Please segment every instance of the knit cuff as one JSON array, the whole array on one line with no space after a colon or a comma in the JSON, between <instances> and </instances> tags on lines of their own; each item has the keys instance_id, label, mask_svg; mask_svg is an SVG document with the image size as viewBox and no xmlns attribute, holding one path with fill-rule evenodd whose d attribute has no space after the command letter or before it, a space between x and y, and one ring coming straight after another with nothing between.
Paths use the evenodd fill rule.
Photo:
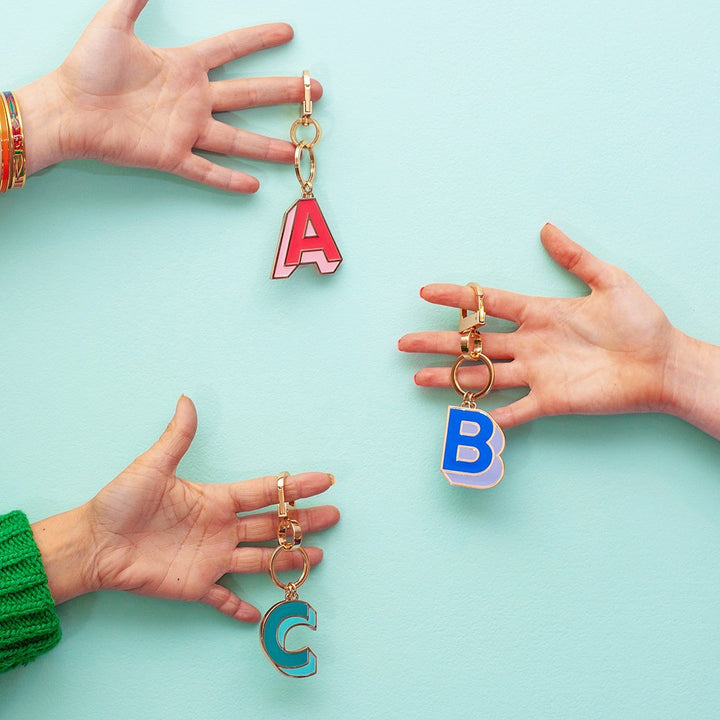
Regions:
<instances>
[{"instance_id":1,"label":"knit cuff","mask_svg":"<svg viewBox=\"0 0 720 720\"><path fill-rule=\"evenodd\" d=\"M60 640L61 630L40 554L34 539L27 517L19 510L0 516L0 673L27 663L56 646Z\"/></svg>"}]
</instances>

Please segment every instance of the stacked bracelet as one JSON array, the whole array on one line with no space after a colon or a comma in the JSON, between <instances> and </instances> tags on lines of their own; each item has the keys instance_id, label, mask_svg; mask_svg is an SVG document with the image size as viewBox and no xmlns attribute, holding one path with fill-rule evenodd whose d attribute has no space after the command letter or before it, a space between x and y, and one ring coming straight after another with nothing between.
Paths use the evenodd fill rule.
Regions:
<instances>
[{"instance_id":1,"label":"stacked bracelet","mask_svg":"<svg viewBox=\"0 0 720 720\"><path fill-rule=\"evenodd\" d=\"M21 188L25 186L26 172L25 143L21 115L12 91L0 92L0 193L5 193L8 189Z\"/></svg>"}]
</instances>

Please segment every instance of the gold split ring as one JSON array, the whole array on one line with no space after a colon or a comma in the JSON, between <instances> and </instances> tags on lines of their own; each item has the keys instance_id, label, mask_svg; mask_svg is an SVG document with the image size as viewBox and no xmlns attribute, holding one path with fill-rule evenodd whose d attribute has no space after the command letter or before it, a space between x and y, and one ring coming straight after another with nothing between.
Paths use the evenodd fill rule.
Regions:
<instances>
[{"instance_id":1,"label":"gold split ring","mask_svg":"<svg viewBox=\"0 0 720 720\"><path fill-rule=\"evenodd\" d=\"M296 176L302 188L304 195L311 196L316 174L316 163L314 150L312 146L303 142L297 145L295 149L294 164ZM303 173L302 162L304 152L307 153L309 161L309 174L306 178Z\"/></svg>"},{"instance_id":2,"label":"gold split ring","mask_svg":"<svg viewBox=\"0 0 720 720\"><path fill-rule=\"evenodd\" d=\"M451 373L452 385L456 392L464 398L463 402L473 403L478 399L484 397L492 388L495 378L495 371L492 361L481 352L471 358L474 361L480 361L484 363L488 370L489 374L488 380L485 387L477 391L473 391L465 390L459 383L457 376L459 367L467 358L461 355L456 359L452 367Z\"/></svg>"},{"instance_id":3,"label":"gold split ring","mask_svg":"<svg viewBox=\"0 0 720 720\"><path fill-rule=\"evenodd\" d=\"M309 575L309 569L310 565L309 558L306 551L303 547L299 546L289 549L281 545L274 550L269 563L269 574L274 584L281 589L286 590L291 586L295 590L303 584ZM303 559L303 569L299 578L293 583L284 584L278 578L274 567L276 559L281 551L286 552L294 552L298 550Z\"/></svg>"},{"instance_id":4,"label":"gold split ring","mask_svg":"<svg viewBox=\"0 0 720 720\"><path fill-rule=\"evenodd\" d=\"M319 124L313 117L304 117L294 121L290 131L290 137L293 144L297 146L298 145L303 144L307 147L313 147L318 143L322 136L322 132ZM311 140L299 140L297 136L298 127L302 126L307 127L312 125L315 133Z\"/></svg>"}]
</instances>

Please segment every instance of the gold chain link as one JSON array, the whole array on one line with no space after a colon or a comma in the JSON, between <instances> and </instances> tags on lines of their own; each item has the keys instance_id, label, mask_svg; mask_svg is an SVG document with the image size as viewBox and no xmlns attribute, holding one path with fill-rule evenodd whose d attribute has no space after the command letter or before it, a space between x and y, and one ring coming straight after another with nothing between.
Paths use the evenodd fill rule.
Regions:
<instances>
[{"instance_id":1,"label":"gold chain link","mask_svg":"<svg viewBox=\"0 0 720 720\"><path fill-rule=\"evenodd\" d=\"M276 475L276 483L278 495L278 527L277 534L278 546L273 552L270 558L268 570L273 583L286 592L286 599L297 599L297 590L305 581L309 573L310 564L308 554L301 545L302 539L302 531L297 516L294 501L288 501L285 497L285 481L289 474L285 471ZM303 561L303 568L300 577L292 583L284 584L278 577L275 568L275 562L281 553L299 551Z\"/></svg>"},{"instance_id":2,"label":"gold chain link","mask_svg":"<svg viewBox=\"0 0 720 720\"><path fill-rule=\"evenodd\" d=\"M313 185L316 175L316 164L314 151L312 146L306 143L302 142L296 146L295 153L295 170L296 176L301 186L303 199L313 197ZM308 178L303 177L303 172L301 166L303 152L307 152L310 166Z\"/></svg>"},{"instance_id":3,"label":"gold chain link","mask_svg":"<svg viewBox=\"0 0 720 720\"><path fill-rule=\"evenodd\" d=\"M322 131L320 125L312 116L312 102L311 83L309 71L305 70L303 74L304 100L301 106L301 117L293 122L290 132L290 138L295 148L294 164L296 176L301 187L303 199L314 197L313 192L313 186L316 175L316 164L314 148L322 137ZM298 138L298 130L301 126L306 127L312 126L315 134L311 140L303 140ZM302 163L305 153L309 162L309 173L307 177L303 174Z\"/></svg>"},{"instance_id":4,"label":"gold chain link","mask_svg":"<svg viewBox=\"0 0 720 720\"><path fill-rule=\"evenodd\" d=\"M463 397L462 407L476 408L476 400L482 398L491 390L494 383L495 373L493 363L483 352L481 335L478 329L486 323L486 318L483 289L475 283L467 284L475 290L477 305L476 310L472 311L461 309L458 327L460 334L461 353L455 361L451 370L451 383L456 392ZM461 364L467 360L475 362L480 361L486 366L488 373L488 379L484 387L476 391L467 390L459 384L458 373Z\"/></svg>"}]
</instances>

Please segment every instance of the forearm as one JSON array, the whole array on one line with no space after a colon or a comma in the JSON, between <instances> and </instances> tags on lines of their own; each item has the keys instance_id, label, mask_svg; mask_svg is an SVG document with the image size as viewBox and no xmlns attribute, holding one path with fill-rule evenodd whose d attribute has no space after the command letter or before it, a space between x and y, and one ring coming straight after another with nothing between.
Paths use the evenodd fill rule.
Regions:
<instances>
[{"instance_id":1,"label":"forearm","mask_svg":"<svg viewBox=\"0 0 720 720\"><path fill-rule=\"evenodd\" d=\"M93 534L87 518L87 505L46 519L31 525L32 532L41 555L51 593L56 605L96 589L92 581Z\"/></svg>"},{"instance_id":2,"label":"forearm","mask_svg":"<svg viewBox=\"0 0 720 720\"><path fill-rule=\"evenodd\" d=\"M677 331L676 340L671 351L668 355L665 373L663 411L670 413L692 424L714 437L720 440L720 347L694 338Z\"/></svg>"}]
</instances>

